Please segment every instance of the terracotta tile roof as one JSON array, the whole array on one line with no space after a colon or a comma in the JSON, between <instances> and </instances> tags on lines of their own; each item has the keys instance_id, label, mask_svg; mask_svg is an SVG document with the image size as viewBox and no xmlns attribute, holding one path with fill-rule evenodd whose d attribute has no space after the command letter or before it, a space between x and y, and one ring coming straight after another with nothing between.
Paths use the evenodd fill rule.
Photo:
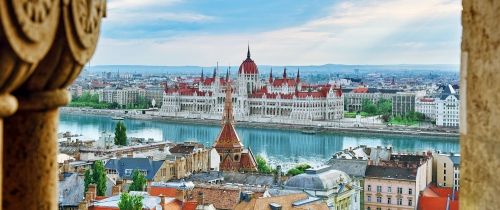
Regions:
<instances>
[{"instance_id":1,"label":"terracotta tile roof","mask_svg":"<svg viewBox=\"0 0 500 210\"><path fill-rule=\"evenodd\" d=\"M199 192L203 193L204 199L204 203L209 204L213 204L215 208L220 209L233 209L239 203L240 199L240 194L241 190L238 187L234 186L207 185L197 185L193 190L193 195L198 195Z\"/></svg>"},{"instance_id":2,"label":"terracotta tile roof","mask_svg":"<svg viewBox=\"0 0 500 210\"><path fill-rule=\"evenodd\" d=\"M238 204L235 208L235 210L271 210L270 205L275 204L280 205L282 210L297 209L323 210L327 210L328 206L320 201L317 201L300 205L293 205L295 202L307 199L309 197L304 193L300 193L298 194L294 194L281 196L260 198L254 198L249 201L243 201Z\"/></svg>"},{"instance_id":3,"label":"terracotta tile roof","mask_svg":"<svg viewBox=\"0 0 500 210\"><path fill-rule=\"evenodd\" d=\"M152 196L156 196L163 195L167 197L175 197L176 195L177 189L175 188L159 186L150 186L148 190L148 193Z\"/></svg>"},{"instance_id":4,"label":"terracotta tile roof","mask_svg":"<svg viewBox=\"0 0 500 210\"><path fill-rule=\"evenodd\" d=\"M240 140L235 130L234 126L230 123L225 123L222 128L221 131L218 136L214 145L215 148L239 148L243 147L243 145Z\"/></svg>"},{"instance_id":5,"label":"terracotta tile roof","mask_svg":"<svg viewBox=\"0 0 500 210\"><path fill-rule=\"evenodd\" d=\"M446 209L446 205L448 201L448 196L453 194L452 188L440 187L434 186L436 185L431 184L424 190L419 198L419 210L427 210ZM449 210L459 210L459 194L458 190L455 194L455 199L450 201L450 206Z\"/></svg>"}]
</instances>

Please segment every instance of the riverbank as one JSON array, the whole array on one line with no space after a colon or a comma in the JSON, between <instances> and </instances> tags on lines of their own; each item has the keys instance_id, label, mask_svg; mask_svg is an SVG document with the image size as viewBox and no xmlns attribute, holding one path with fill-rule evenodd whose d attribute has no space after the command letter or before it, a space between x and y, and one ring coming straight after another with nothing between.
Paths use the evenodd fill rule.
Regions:
<instances>
[{"instance_id":1,"label":"riverbank","mask_svg":"<svg viewBox=\"0 0 500 210\"><path fill-rule=\"evenodd\" d=\"M449 137L454 138L459 137L459 132L452 130L448 130L438 131L430 129L403 127L389 127L378 125L380 126L360 127L322 127L314 130L310 135L325 133L344 133L367 134L380 134L387 135L410 136ZM64 107L60 109L60 113L80 115L94 115L114 117L124 117L130 119L171 122L187 124L212 125L219 125L221 120L205 119L198 119L160 116L150 114L134 113L128 112L130 113L125 114L125 110L86 109L69 107ZM311 126L304 125L277 123L265 123L241 121L236 124L242 127L266 129L293 130L304 132L310 131Z\"/></svg>"}]
</instances>

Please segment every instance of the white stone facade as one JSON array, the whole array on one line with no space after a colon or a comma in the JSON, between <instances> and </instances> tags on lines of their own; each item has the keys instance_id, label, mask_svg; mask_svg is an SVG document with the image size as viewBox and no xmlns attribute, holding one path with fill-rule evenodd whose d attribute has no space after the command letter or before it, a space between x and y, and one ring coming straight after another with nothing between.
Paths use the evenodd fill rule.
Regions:
<instances>
[{"instance_id":1,"label":"white stone facade","mask_svg":"<svg viewBox=\"0 0 500 210\"><path fill-rule=\"evenodd\" d=\"M335 120L343 118L344 99L340 89L332 85L317 86L310 92L302 90L303 84L295 79L287 79L294 82L293 85L273 83L265 81L259 80L257 74L253 75L239 74L237 80L232 83L236 88L233 101L236 119L242 121L259 121L259 119L274 118L308 120ZM211 82L205 82L201 81L196 84L189 84L189 87L165 91L162 106L159 113L164 116L172 116L189 118L212 119L219 119L223 110L224 102L225 80L217 78L205 78Z\"/></svg>"}]
</instances>

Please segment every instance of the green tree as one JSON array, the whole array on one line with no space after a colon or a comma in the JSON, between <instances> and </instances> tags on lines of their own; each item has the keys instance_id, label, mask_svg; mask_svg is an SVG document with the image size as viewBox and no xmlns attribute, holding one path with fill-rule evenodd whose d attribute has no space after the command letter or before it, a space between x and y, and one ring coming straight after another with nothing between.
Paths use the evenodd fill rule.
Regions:
<instances>
[{"instance_id":1,"label":"green tree","mask_svg":"<svg viewBox=\"0 0 500 210\"><path fill-rule=\"evenodd\" d=\"M311 167L311 166L307 164L303 163L303 164L296 165L295 167L287 171L287 175L295 176L296 175L304 173L306 169L312 168Z\"/></svg>"},{"instance_id":2,"label":"green tree","mask_svg":"<svg viewBox=\"0 0 500 210\"><path fill-rule=\"evenodd\" d=\"M120 195L120 201L118 202L118 206L120 210L142 210L143 202L143 197L138 195L130 195L129 193L125 192Z\"/></svg>"},{"instance_id":3,"label":"green tree","mask_svg":"<svg viewBox=\"0 0 500 210\"><path fill-rule=\"evenodd\" d=\"M373 115L377 113L377 108L375 104L374 105L372 101L368 99L364 99L362 102L362 111L367 113L371 115Z\"/></svg>"},{"instance_id":4,"label":"green tree","mask_svg":"<svg viewBox=\"0 0 500 210\"><path fill-rule=\"evenodd\" d=\"M132 174L132 183L129 187L129 191L143 191L146 184L146 180L145 176L141 173L140 174L139 170L135 169Z\"/></svg>"},{"instance_id":5,"label":"green tree","mask_svg":"<svg viewBox=\"0 0 500 210\"><path fill-rule=\"evenodd\" d=\"M121 121L120 121L116 124L115 131L115 136L114 141L115 145L120 145L125 146L127 145L127 141L126 128L123 122Z\"/></svg>"},{"instance_id":6,"label":"green tree","mask_svg":"<svg viewBox=\"0 0 500 210\"><path fill-rule=\"evenodd\" d=\"M377 103L377 110L378 114L383 115L391 115L392 113L392 100L384 99L380 99Z\"/></svg>"},{"instance_id":7,"label":"green tree","mask_svg":"<svg viewBox=\"0 0 500 210\"><path fill-rule=\"evenodd\" d=\"M270 174L274 172L275 170L268 164L266 159L263 157L259 155L256 156L257 167L259 172L265 174Z\"/></svg>"},{"instance_id":8,"label":"green tree","mask_svg":"<svg viewBox=\"0 0 500 210\"><path fill-rule=\"evenodd\" d=\"M91 171L92 170L89 169L85 170L84 177L84 189L85 191L83 192L87 192L88 190L88 188L89 184L94 183L92 178Z\"/></svg>"},{"instance_id":9,"label":"green tree","mask_svg":"<svg viewBox=\"0 0 500 210\"><path fill-rule=\"evenodd\" d=\"M97 160L94 164L92 170L92 179L94 184L95 182L97 189L97 195L100 196L104 196L106 191L106 175L104 166L102 161L101 160Z\"/></svg>"}]
</instances>

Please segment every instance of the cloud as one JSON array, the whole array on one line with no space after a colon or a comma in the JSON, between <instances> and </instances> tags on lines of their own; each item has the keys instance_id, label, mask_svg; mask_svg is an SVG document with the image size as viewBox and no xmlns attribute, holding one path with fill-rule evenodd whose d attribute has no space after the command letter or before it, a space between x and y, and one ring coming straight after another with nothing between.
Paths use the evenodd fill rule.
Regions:
<instances>
[{"instance_id":1,"label":"cloud","mask_svg":"<svg viewBox=\"0 0 500 210\"><path fill-rule=\"evenodd\" d=\"M359 1L343 1L332 6L327 15L295 26L255 33L198 33L166 38L126 40L118 40L107 38L101 40L94 61L99 64L136 64L159 65L211 65L217 61L225 64L238 65L245 56L247 40L251 42L252 56L259 64L292 65L337 63L368 64L429 63L458 63L460 48L460 15L461 5L459 0L428 0L424 1L404 0L361 0ZM183 19L190 19L194 21L213 21L215 18L201 16L197 18L186 15ZM164 15L165 20L176 15ZM243 22L240 27L246 27Z\"/></svg>"}]
</instances>

